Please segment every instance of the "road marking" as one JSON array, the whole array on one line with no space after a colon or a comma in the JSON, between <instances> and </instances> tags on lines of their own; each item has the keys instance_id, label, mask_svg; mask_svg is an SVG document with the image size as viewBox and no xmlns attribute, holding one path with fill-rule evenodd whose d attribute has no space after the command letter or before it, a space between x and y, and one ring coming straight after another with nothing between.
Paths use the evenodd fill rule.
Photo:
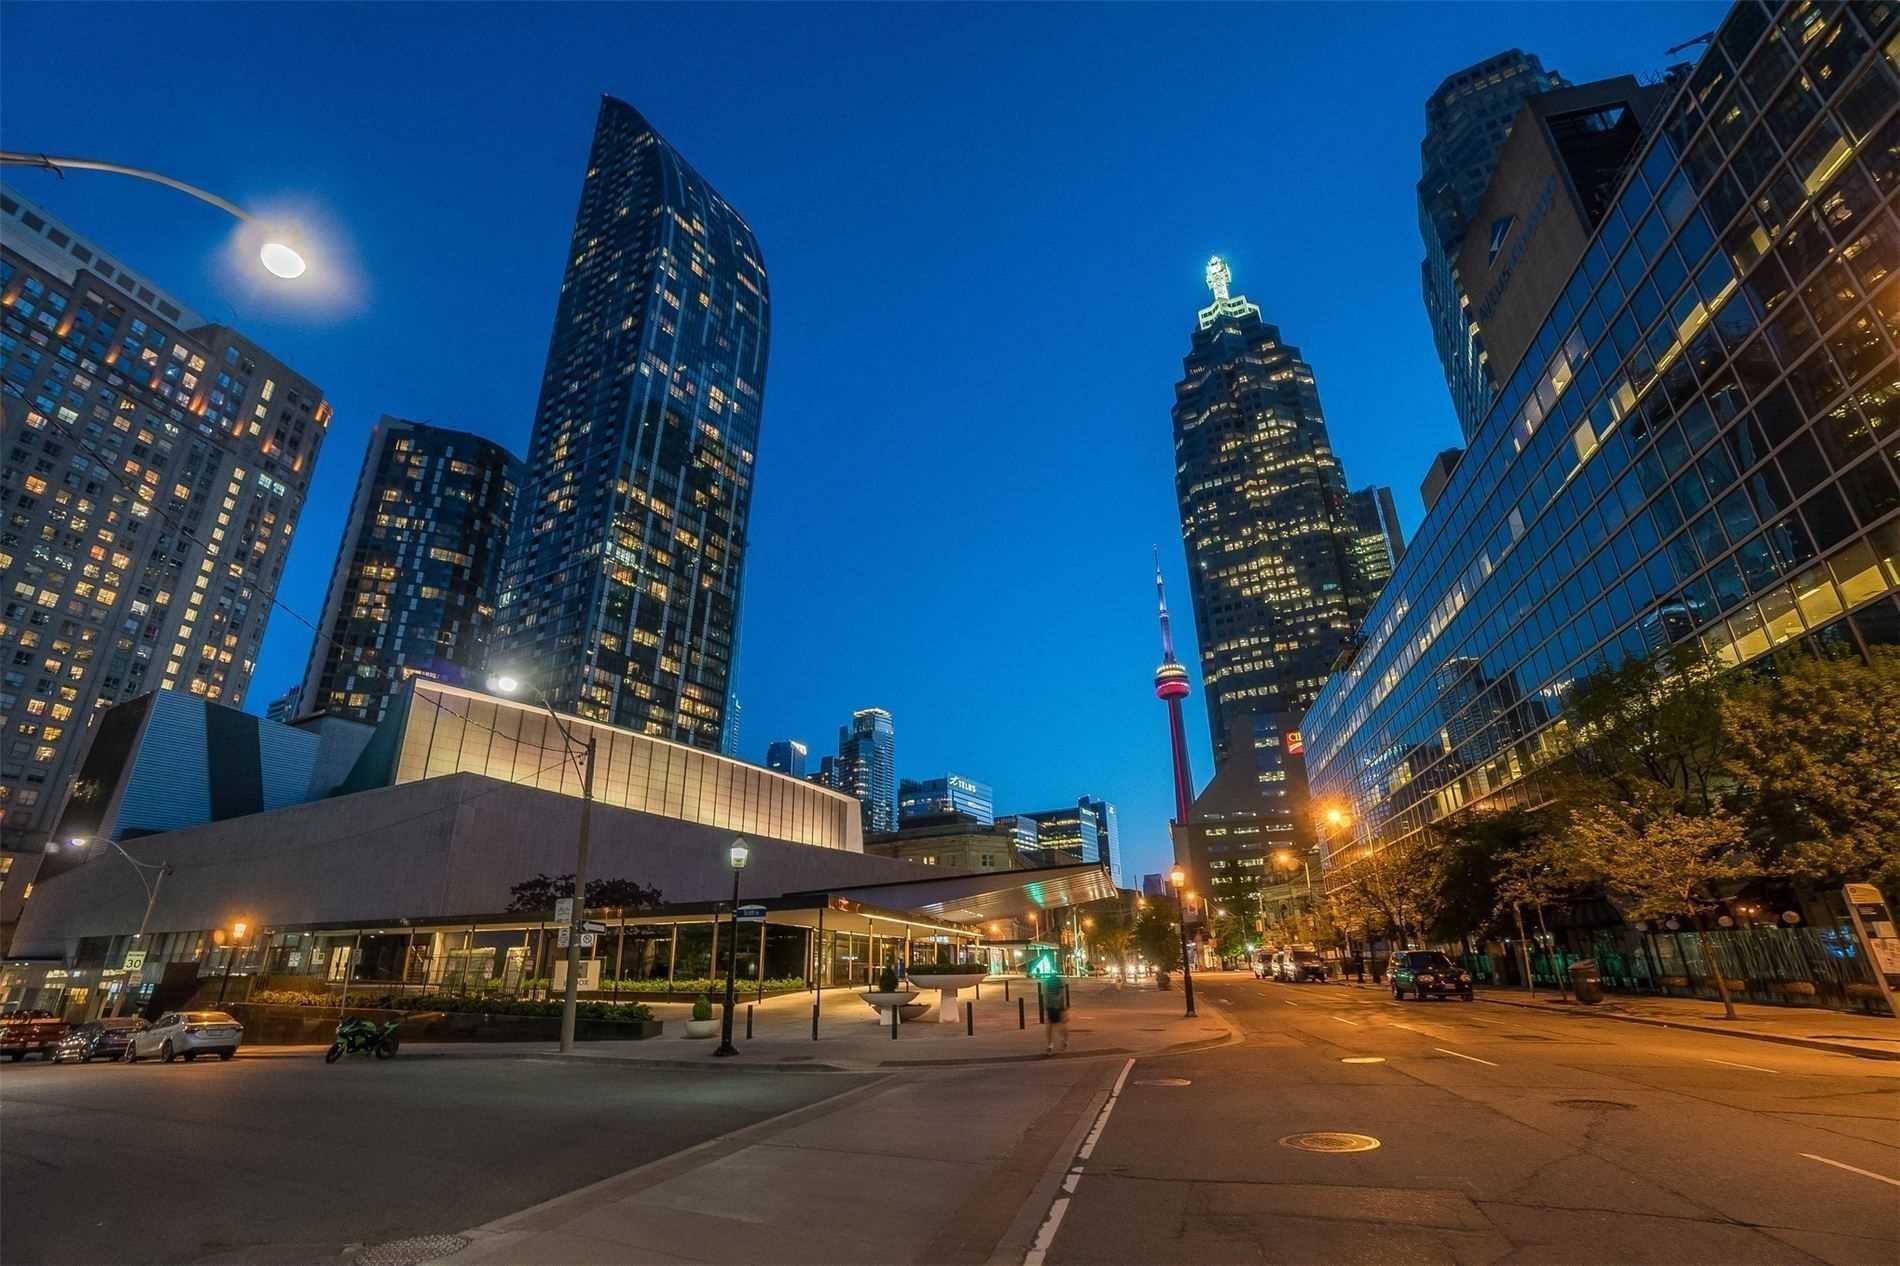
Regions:
<instances>
[{"instance_id":1,"label":"road marking","mask_svg":"<svg viewBox=\"0 0 1900 1266\"><path fill-rule=\"evenodd\" d=\"M1709 1062L1734 1068L1770 1074L1778 1074L1779 1070L1718 1059L1711 1057L1702 1057Z\"/></svg>"},{"instance_id":2,"label":"road marking","mask_svg":"<svg viewBox=\"0 0 1900 1266\"><path fill-rule=\"evenodd\" d=\"M1895 1187L1900 1187L1900 1180L1889 1177L1811 1153L1798 1153L1804 1158L1858 1174Z\"/></svg>"},{"instance_id":3,"label":"road marking","mask_svg":"<svg viewBox=\"0 0 1900 1266\"><path fill-rule=\"evenodd\" d=\"M1491 1061L1468 1055L1445 1048L1434 1047L1437 1051L1459 1058L1493 1067L1501 1066Z\"/></svg>"},{"instance_id":4,"label":"road marking","mask_svg":"<svg viewBox=\"0 0 1900 1266\"><path fill-rule=\"evenodd\" d=\"M1074 1162L1062 1183L1062 1194L1054 1199L1031 1247L1023 1258L1023 1266L1042 1266L1061 1224L1083 1171L1083 1165L1090 1157L1136 1061L1131 1057L1125 1063L1088 1134L1077 1151Z\"/></svg>"},{"instance_id":5,"label":"road marking","mask_svg":"<svg viewBox=\"0 0 1900 1266\"><path fill-rule=\"evenodd\" d=\"M1342 1016L1335 1015L1329 1018L1331 1018L1341 1023L1356 1027L1360 1026L1362 1022L1360 1021L1348 1019Z\"/></svg>"},{"instance_id":6,"label":"road marking","mask_svg":"<svg viewBox=\"0 0 1900 1266\"><path fill-rule=\"evenodd\" d=\"M1301 1005L1301 1004L1290 999L1282 999L1285 1005L1297 1007Z\"/></svg>"}]
</instances>

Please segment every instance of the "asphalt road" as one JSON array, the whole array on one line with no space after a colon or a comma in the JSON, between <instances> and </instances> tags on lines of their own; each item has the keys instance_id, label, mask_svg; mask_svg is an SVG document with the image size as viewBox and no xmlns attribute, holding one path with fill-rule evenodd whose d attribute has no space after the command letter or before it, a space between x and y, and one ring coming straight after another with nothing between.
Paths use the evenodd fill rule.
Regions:
<instances>
[{"instance_id":1,"label":"asphalt road","mask_svg":"<svg viewBox=\"0 0 1900 1266\"><path fill-rule=\"evenodd\" d=\"M1223 974L1196 979L1201 1007L1217 1009L1245 1032L1244 1044L1134 1064L1048 1247L1047 1263L1518 1263L1893 1263L1900 1260L1900 1064L1587 1018L1540 1015L1478 1002L1395 1003L1387 991L1256 982L1250 976ZM1297 1151L1280 1140L1302 1132L1350 1132L1378 1139L1377 1149L1352 1152Z\"/></svg>"},{"instance_id":2,"label":"asphalt road","mask_svg":"<svg viewBox=\"0 0 1900 1266\"><path fill-rule=\"evenodd\" d=\"M473 1226L746 1125L852 1089L866 1078L836 1075L755 1075L650 1069L595 1060L432 1054L424 1048L386 1063L352 1058L330 1068L318 1056L244 1053L232 1062L50 1065L35 1061L0 1069L0 1261L9 1266L109 1263L312 1262L344 1247Z\"/></svg>"}]
</instances>

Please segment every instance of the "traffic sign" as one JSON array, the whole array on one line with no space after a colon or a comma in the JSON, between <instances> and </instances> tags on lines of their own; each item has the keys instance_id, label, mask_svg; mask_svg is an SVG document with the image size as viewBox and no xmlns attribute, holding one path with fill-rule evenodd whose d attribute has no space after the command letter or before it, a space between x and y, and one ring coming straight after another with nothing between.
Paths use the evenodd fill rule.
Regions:
<instances>
[{"instance_id":1,"label":"traffic sign","mask_svg":"<svg viewBox=\"0 0 1900 1266\"><path fill-rule=\"evenodd\" d=\"M603 933L608 929L604 923L596 921L587 921L582 924L583 931L593 933Z\"/></svg>"},{"instance_id":2,"label":"traffic sign","mask_svg":"<svg viewBox=\"0 0 1900 1266\"><path fill-rule=\"evenodd\" d=\"M572 897L558 898L555 905L554 923L570 926L573 920L574 902Z\"/></svg>"},{"instance_id":3,"label":"traffic sign","mask_svg":"<svg viewBox=\"0 0 1900 1266\"><path fill-rule=\"evenodd\" d=\"M146 951L140 950L133 950L126 953L123 965L125 971L137 971L142 969L146 956Z\"/></svg>"},{"instance_id":4,"label":"traffic sign","mask_svg":"<svg viewBox=\"0 0 1900 1266\"><path fill-rule=\"evenodd\" d=\"M572 928L564 926L557 931L557 947L562 948L568 948L572 942ZM579 934L579 947L584 948L592 948L596 943L596 933L592 931L584 931Z\"/></svg>"},{"instance_id":5,"label":"traffic sign","mask_svg":"<svg viewBox=\"0 0 1900 1266\"><path fill-rule=\"evenodd\" d=\"M764 922L766 915L766 906L759 904L746 904L737 907L736 916L737 921L759 923Z\"/></svg>"}]
</instances>

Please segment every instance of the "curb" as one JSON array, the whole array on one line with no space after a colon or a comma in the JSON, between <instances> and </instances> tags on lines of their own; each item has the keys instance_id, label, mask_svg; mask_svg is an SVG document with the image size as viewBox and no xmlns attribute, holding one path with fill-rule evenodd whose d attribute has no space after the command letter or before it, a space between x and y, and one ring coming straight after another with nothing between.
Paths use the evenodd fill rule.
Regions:
<instances>
[{"instance_id":1,"label":"curb","mask_svg":"<svg viewBox=\"0 0 1900 1266\"><path fill-rule=\"evenodd\" d=\"M1757 1030L1720 1028L1709 1025L1637 1016L1611 1011L1581 1010L1556 1011L1550 1004L1514 1001L1480 996L1477 1001L1491 1004L1538 1011L1555 1015L1572 1015L1688 1031L1731 1038L1787 1045L1875 1060L1900 1061L1900 1051L1886 1051L1822 1039L1768 1033Z\"/></svg>"},{"instance_id":2,"label":"curb","mask_svg":"<svg viewBox=\"0 0 1900 1266\"><path fill-rule=\"evenodd\" d=\"M553 1050L523 1054L520 1058L556 1062L571 1063L577 1058L598 1062L673 1071L765 1073L874 1073L877 1066L852 1067L814 1062L751 1064L735 1064L724 1061L719 1062L648 1058L605 1054L594 1055L576 1052L574 1056L563 1056Z\"/></svg>"}]
</instances>

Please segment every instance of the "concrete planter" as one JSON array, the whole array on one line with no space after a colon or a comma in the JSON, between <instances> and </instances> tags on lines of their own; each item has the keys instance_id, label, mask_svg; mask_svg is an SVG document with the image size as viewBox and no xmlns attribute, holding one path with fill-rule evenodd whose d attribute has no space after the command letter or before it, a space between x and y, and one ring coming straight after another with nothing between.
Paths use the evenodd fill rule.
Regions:
<instances>
[{"instance_id":1,"label":"concrete planter","mask_svg":"<svg viewBox=\"0 0 1900 1266\"><path fill-rule=\"evenodd\" d=\"M962 973L936 972L912 972L909 977L910 982L926 989L938 989L940 994L939 1019L942 1023L960 1023L957 1005L957 991L961 988L973 986L981 982L987 974L986 969Z\"/></svg>"},{"instance_id":2,"label":"concrete planter","mask_svg":"<svg viewBox=\"0 0 1900 1266\"><path fill-rule=\"evenodd\" d=\"M888 1027L890 1023L889 1010L897 1007L900 1020L913 1018L925 1010L921 1005L913 1006L914 999L918 996L916 990L901 990L890 992L868 990L858 995L874 1009L879 1024Z\"/></svg>"},{"instance_id":3,"label":"concrete planter","mask_svg":"<svg viewBox=\"0 0 1900 1266\"><path fill-rule=\"evenodd\" d=\"M719 1033L720 1021L717 1017L703 1020L693 1019L686 1020L684 1037L690 1039L708 1039Z\"/></svg>"}]
</instances>

